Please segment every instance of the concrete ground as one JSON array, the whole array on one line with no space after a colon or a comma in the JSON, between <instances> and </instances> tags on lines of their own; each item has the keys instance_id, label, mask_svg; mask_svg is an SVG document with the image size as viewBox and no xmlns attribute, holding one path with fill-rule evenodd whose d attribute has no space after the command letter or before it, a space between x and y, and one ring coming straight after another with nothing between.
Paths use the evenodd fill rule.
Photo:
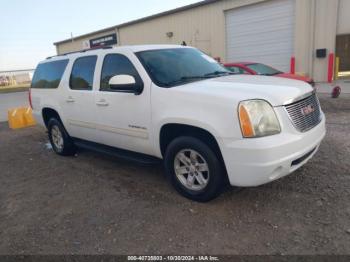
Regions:
<instances>
[{"instance_id":1,"label":"concrete ground","mask_svg":"<svg viewBox=\"0 0 350 262\"><path fill-rule=\"evenodd\" d=\"M1 93L0 96L0 122L5 121L7 121L8 118L7 113L8 109L23 106L29 106L28 96L28 92L13 92L11 93Z\"/></svg>"},{"instance_id":2,"label":"concrete ground","mask_svg":"<svg viewBox=\"0 0 350 262\"><path fill-rule=\"evenodd\" d=\"M316 84L317 92L320 93L327 94L331 94L334 87L337 86L341 87L341 90L342 94L346 94L346 95L350 94L350 79L342 79L335 81L332 83L318 83Z\"/></svg>"},{"instance_id":3,"label":"concrete ground","mask_svg":"<svg viewBox=\"0 0 350 262\"><path fill-rule=\"evenodd\" d=\"M166 183L161 166L143 167L89 151L80 151L76 157L62 157L55 155L47 145L47 137L45 131L39 127L10 131L5 123L0 124L0 254L189 254L350 254L350 97L345 97L334 100L325 96L320 100L327 115L328 133L318 153L307 165L290 176L264 186L246 189L239 192L229 190L216 200L205 204L192 202L180 196Z\"/></svg>"}]
</instances>

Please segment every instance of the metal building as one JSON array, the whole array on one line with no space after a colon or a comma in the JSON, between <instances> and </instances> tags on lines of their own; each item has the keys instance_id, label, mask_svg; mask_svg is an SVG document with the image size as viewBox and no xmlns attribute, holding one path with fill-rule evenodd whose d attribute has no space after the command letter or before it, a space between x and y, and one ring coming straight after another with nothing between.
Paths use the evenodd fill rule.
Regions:
<instances>
[{"instance_id":1,"label":"metal building","mask_svg":"<svg viewBox=\"0 0 350 262\"><path fill-rule=\"evenodd\" d=\"M339 66L340 76L350 76L350 15L350 0L206 0L197 3L162 13L97 31L55 43L58 54L81 50L103 45L165 44L180 44L184 42L188 45L194 46L223 62L250 61L266 63L284 71L294 70L299 73L311 76L318 82L327 82L333 78L335 69ZM336 57L340 58L338 63Z\"/></svg>"}]
</instances>

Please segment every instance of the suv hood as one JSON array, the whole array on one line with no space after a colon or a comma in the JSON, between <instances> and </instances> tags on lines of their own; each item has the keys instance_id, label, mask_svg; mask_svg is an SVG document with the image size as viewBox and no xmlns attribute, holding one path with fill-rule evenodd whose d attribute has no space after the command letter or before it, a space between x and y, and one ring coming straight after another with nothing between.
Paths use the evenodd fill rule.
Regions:
<instances>
[{"instance_id":1,"label":"suv hood","mask_svg":"<svg viewBox=\"0 0 350 262\"><path fill-rule=\"evenodd\" d=\"M279 77L244 75L231 75L186 84L182 86L174 87L174 89L181 90L197 94L209 95L215 97L233 98L239 102L240 101L251 99L262 99L268 101L273 106L279 106L287 104L300 97L312 92L313 88L305 82Z\"/></svg>"},{"instance_id":2,"label":"suv hood","mask_svg":"<svg viewBox=\"0 0 350 262\"><path fill-rule=\"evenodd\" d=\"M292 79L308 82L308 83L314 81L310 78L305 76L295 74L287 73L282 73L275 76L282 77Z\"/></svg>"}]
</instances>

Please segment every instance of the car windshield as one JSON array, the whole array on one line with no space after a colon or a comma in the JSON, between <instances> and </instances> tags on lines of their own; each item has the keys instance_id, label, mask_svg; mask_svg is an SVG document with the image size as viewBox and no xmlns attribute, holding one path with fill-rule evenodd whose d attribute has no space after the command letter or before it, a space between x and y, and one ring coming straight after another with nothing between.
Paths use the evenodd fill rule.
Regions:
<instances>
[{"instance_id":1,"label":"car windshield","mask_svg":"<svg viewBox=\"0 0 350 262\"><path fill-rule=\"evenodd\" d=\"M275 69L269 66L263 64L257 63L253 63L255 64L247 64L246 66L257 73L258 75L262 75L271 76L276 75L282 73L282 72Z\"/></svg>"},{"instance_id":2,"label":"car windshield","mask_svg":"<svg viewBox=\"0 0 350 262\"><path fill-rule=\"evenodd\" d=\"M145 68L154 83L161 87L171 87L182 84L231 74L231 72L226 69L212 58L196 49L190 48L176 48L172 49L165 49L144 51L136 53L137 56Z\"/></svg>"}]
</instances>

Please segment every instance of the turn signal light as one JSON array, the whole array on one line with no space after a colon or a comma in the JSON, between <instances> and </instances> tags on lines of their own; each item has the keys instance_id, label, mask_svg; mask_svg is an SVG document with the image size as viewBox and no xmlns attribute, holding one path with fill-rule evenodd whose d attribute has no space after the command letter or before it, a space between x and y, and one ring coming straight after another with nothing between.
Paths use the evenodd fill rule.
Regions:
<instances>
[{"instance_id":1,"label":"turn signal light","mask_svg":"<svg viewBox=\"0 0 350 262\"><path fill-rule=\"evenodd\" d=\"M239 115L241 127L242 132L243 136L248 138L250 137L254 137L254 132L249 116L247 111L242 104L239 108Z\"/></svg>"}]
</instances>

